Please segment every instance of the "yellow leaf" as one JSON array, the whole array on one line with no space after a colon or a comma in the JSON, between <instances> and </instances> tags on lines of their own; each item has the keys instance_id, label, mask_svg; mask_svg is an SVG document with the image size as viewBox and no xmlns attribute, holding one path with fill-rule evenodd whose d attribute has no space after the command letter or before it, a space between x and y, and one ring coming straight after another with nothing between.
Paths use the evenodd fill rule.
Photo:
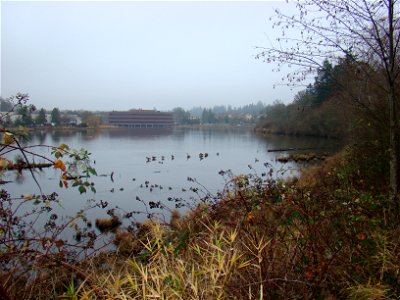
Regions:
<instances>
[{"instance_id":1,"label":"yellow leaf","mask_svg":"<svg viewBox=\"0 0 400 300\"><path fill-rule=\"evenodd\" d=\"M28 193L23 194L23 197L27 200L32 200L33 199L33 195Z\"/></svg>"},{"instance_id":2,"label":"yellow leaf","mask_svg":"<svg viewBox=\"0 0 400 300\"><path fill-rule=\"evenodd\" d=\"M69 148L69 146L63 143L61 144L60 144L58 148L61 150L68 150Z\"/></svg>"},{"instance_id":3,"label":"yellow leaf","mask_svg":"<svg viewBox=\"0 0 400 300\"><path fill-rule=\"evenodd\" d=\"M3 135L3 139L2 143L8 145L10 145L14 143L15 141L14 142L13 134L9 132L5 132Z\"/></svg>"},{"instance_id":4,"label":"yellow leaf","mask_svg":"<svg viewBox=\"0 0 400 300\"><path fill-rule=\"evenodd\" d=\"M0 169L6 169L10 164L11 163L7 160L2 158L0 160Z\"/></svg>"}]
</instances>

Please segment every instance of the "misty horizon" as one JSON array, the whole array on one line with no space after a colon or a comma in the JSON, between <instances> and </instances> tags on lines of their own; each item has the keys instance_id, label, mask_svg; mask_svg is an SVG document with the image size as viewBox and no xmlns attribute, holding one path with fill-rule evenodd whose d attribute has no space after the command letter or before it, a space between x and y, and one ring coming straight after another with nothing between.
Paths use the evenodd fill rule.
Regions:
<instances>
[{"instance_id":1,"label":"misty horizon","mask_svg":"<svg viewBox=\"0 0 400 300\"><path fill-rule=\"evenodd\" d=\"M277 37L278 33L272 30L269 18L276 8L291 9L290 5L283 2L137 2L133 1L121 2L21 2L1 1L1 95L4 99L19 92L30 94L31 104L48 109L58 107L63 110L82 110L101 111L124 110L138 108L164 111L179 107L186 109L198 106L207 107L221 105L237 107L259 102L271 104L278 99L286 103L290 102L297 91L285 86L272 87L287 74L271 72L275 67L254 58L261 51L255 47L267 45Z\"/></svg>"}]
</instances>

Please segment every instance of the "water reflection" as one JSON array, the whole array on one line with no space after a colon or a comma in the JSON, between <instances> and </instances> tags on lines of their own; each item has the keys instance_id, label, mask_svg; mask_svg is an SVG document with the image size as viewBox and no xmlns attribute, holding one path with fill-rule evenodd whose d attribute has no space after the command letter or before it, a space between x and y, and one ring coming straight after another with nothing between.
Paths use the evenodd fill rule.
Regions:
<instances>
[{"instance_id":1,"label":"water reflection","mask_svg":"<svg viewBox=\"0 0 400 300\"><path fill-rule=\"evenodd\" d=\"M167 128L120 128L110 129L103 132L104 135L111 139L119 138L134 139L146 139L154 137L163 137L170 136L174 134L174 130L171 126Z\"/></svg>"},{"instance_id":2,"label":"water reflection","mask_svg":"<svg viewBox=\"0 0 400 300\"><path fill-rule=\"evenodd\" d=\"M343 144L341 141L335 139L331 139L312 137L299 137L295 136L273 135L266 136L260 136L260 138L264 139L268 142L266 144L268 148L267 150L296 148L297 149L304 149L309 152L322 153L332 153L336 152L342 148Z\"/></svg>"},{"instance_id":3,"label":"water reflection","mask_svg":"<svg viewBox=\"0 0 400 300\"><path fill-rule=\"evenodd\" d=\"M33 135L37 139L39 144L44 144L46 140L47 134L47 132L43 130L42 131L38 131L31 135Z\"/></svg>"},{"instance_id":4,"label":"water reflection","mask_svg":"<svg viewBox=\"0 0 400 300\"><path fill-rule=\"evenodd\" d=\"M338 142L333 140L279 136L258 136L250 129L236 128L125 128L93 131L95 130L35 132L31 137L31 143L54 145L65 143L76 149L84 148L90 151L96 163L95 167L99 176L95 178L97 193L80 195L76 189L62 189L58 188L59 173L52 168L36 174L44 193L57 192L63 200L63 209L65 214L72 215L79 209L86 200L107 201L112 206L118 206L120 210L128 212L135 211L143 211L143 215L137 217L139 221L148 211L150 203L155 206L154 212L163 213L155 204L160 203L170 210L177 207L181 210L187 209L187 205L192 205L202 197L209 195L213 197L226 186L227 182L220 172L228 170L235 175L253 173L259 176L267 176L271 167L274 169L273 176L288 176L296 174L297 167L294 163L283 164L276 162L275 158L287 152L271 153L266 150L281 148L310 148L321 149L325 152L339 149ZM5 175L14 182L6 187L15 195L38 190L35 183L27 172L24 177L13 178L12 173ZM42 149L41 155L50 155L48 149ZM105 213L97 212L92 215L96 217ZM186 207L181 207L182 203L186 203Z\"/></svg>"}]
</instances>

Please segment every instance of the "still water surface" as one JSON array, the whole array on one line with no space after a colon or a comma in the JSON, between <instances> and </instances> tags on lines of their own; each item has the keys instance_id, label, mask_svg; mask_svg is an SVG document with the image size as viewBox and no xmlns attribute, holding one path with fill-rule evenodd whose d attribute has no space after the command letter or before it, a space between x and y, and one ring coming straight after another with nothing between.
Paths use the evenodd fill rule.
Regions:
<instances>
[{"instance_id":1,"label":"still water surface","mask_svg":"<svg viewBox=\"0 0 400 300\"><path fill-rule=\"evenodd\" d=\"M45 195L56 191L62 200L62 207L57 209L61 214L72 215L87 204L90 199L107 201L112 206L118 206L121 212L142 212L134 216L140 221L146 218L149 201L162 201L165 206L173 209L176 203L167 198L182 198L191 203L206 193L213 195L224 189L227 180L218 173L222 170L231 170L234 175L256 173L260 176L271 168L265 168L267 162L274 170L274 177L282 177L296 175L299 166L290 163L284 165L275 161L276 157L288 154L284 152L268 152L269 149L288 148L316 148L314 152L332 152L339 148L338 142L334 140L277 136L262 137L257 135L250 129L239 128L183 128L161 129L113 129L97 131L64 132L66 131L38 132L31 135L29 144L57 145L64 143L75 149L84 148L91 152L97 173L102 176L92 178L96 185L97 192L80 195L76 188L61 189L58 187L59 173L52 168L36 174ZM25 172L21 177L9 172L4 179L14 181L6 187L14 197L26 193L39 193L38 189L29 173ZM104 210L96 209L89 213L89 217L97 217L105 214ZM41 154L50 155L50 150L40 149ZM198 194L191 192L191 187L199 188ZM196 182L188 181L188 177L193 178ZM113 182L110 176L113 171ZM203 158L199 158L202 152Z\"/></svg>"}]
</instances>

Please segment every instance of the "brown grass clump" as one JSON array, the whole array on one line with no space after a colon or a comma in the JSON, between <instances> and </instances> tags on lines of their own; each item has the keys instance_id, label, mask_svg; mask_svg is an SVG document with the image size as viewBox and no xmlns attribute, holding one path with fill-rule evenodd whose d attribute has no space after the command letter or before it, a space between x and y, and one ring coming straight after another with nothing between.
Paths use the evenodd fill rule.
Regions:
<instances>
[{"instance_id":1,"label":"brown grass clump","mask_svg":"<svg viewBox=\"0 0 400 300\"><path fill-rule=\"evenodd\" d=\"M282 163L285 163L293 161L296 162L305 162L310 163L318 161L322 161L326 159L326 157L322 155L317 155L313 153L300 153L298 154L293 154L276 158L276 160Z\"/></svg>"},{"instance_id":2,"label":"brown grass clump","mask_svg":"<svg viewBox=\"0 0 400 300\"><path fill-rule=\"evenodd\" d=\"M127 256L131 255L132 253L136 253L140 251L141 247L140 241L137 239L135 237L131 232L127 231L117 231L115 235L114 242L114 243L117 247L119 254L121 254Z\"/></svg>"},{"instance_id":3,"label":"brown grass clump","mask_svg":"<svg viewBox=\"0 0 400 300\"><path fill-rule=\"evenodd\" d=\"M117 251L119 255L126 257L130 257L134 255L138 255L143 248L143 244L146 240L147 236L152 229L153 221L149 220L149 221L142 223L136 223L137 231L133 232L126 230L117 230L114 239L114 243L117 247Z\"/></svg>"},{"instance_id":4,"label":"brown grass clump","mask_svg":"<svg viewBox=\"0 0 400 300\"><path fill-rule=\"evenodd\" d=\"M110 218L97 218L95 224L99 231L103 233L104 232L113 231L117 229L122 223L118 217L117 216L113 216Z\"/></svg>"},{"instance_id":5,"label":"brown grass clump","mask_svg":"<svg viewBox=\"0 0 400 300\"><path fill-rule=\"evenodd\" d=\"M181 215L179 211L177 210L173 210L171 214L170 224L171 228L175 229L179 229L181 226Z\"/></svg>"},{"instance_id":6,"label":"brown grass clump","mask_svg":"<svg viewBox=\"0 0 400 300\"><path fill-rule=\"evenodd\" d=\"M357 285L352 287L348 289L348 295L347 299L352 300L386 300L391 298L387 296L390 294L390 290L386 287L378 284L376 286L372 286L368 285Z\"/></svg>"},{"instance_id":7,"label":"brown grass clump","mask_svg":"<svg viewBox=\"0 0 400 300\"><path fill-rule=\"evenodd\" d=\"M328 189L339 184L337 180L337 171L339 167L345 164L345 154L342 152L327 158L323 163L319 165L313 166L304 170L299 178L298 183L298 187L303 188L308 188L308 189L316 187L317 185L320 187L324 186Z\"/></svg>"}]
</instances>

